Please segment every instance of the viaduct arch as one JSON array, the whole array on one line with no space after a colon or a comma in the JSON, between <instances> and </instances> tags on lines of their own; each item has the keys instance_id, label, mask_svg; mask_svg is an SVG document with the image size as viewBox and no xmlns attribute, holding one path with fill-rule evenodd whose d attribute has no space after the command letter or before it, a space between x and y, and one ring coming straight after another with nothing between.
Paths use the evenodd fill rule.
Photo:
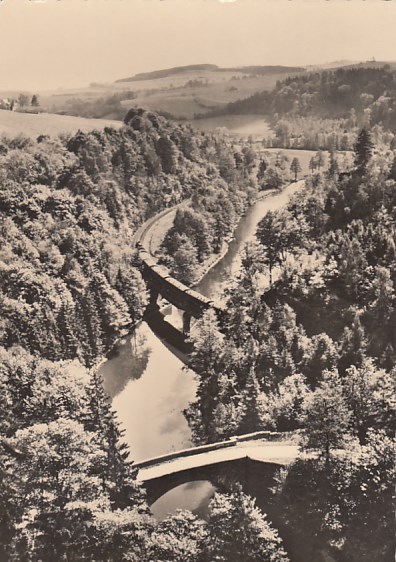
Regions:
<instances>
[{"instance_id":1,"label":"viaduct arch","mask_svg":"<svg viewBox=\"0 0 396 562\"><path fill-rule=\"evenodd\" d=\"M181 485L199 481L209 481L217 488L223 491L229 491L229 483L238 481L246 492L253 496L257 496L258 492L255 484L260 483L259 489L262 494L263 490L267 491L270 487L274 485L274 477L278 470L282 465L274 463L266 463L254 460L244 456L243 458L185 470L172 474L160 477L144 482L144 486L146 491L148 504L150 507L159 499L168 492ZM226 475L226 482L223 476Z\"/></svg>"}]
</instances>

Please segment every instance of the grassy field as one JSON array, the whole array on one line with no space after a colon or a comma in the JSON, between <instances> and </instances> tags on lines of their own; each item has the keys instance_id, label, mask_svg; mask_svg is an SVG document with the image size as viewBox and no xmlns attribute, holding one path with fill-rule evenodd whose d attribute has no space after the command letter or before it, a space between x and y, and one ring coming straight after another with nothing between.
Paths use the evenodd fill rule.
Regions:
<instances>
[{"instance_id":1,"label":"grassy field","mask_svg":"<svg viewBox=\"0 0 396 562\"><path fill-rule=\"evenodd\" d=\"M222 107L224 103L204 95L202 91L198 93L189 89L184 89L181 91L177 89L165 92L153 93L139 95L135 100L124 100L121 104L125 107L125 111L132 107L141 107L155 111L168 113L177 118L193 118L195 114L201 114L206 113L215 108Z\"/></svg>"},{"instance_id":2,"label":"grassy field","mask_svg":"<svg viewBox=\"0 0 396 562\"><path fill-rule=\"evenodd\" d=\"M280 152L286 155L289 159L288 168L289 168L292 161L296 156L301 164L302 172L298 175L302 176L310 174L309 163L311 159L316 153L316 151L304 150L289 149L277 148L263 150L268 153L272 156L274 161L276 153ZM324 161L324 168L327 168L328 164L328 153L323 151Z\"/></svg>"},{"instance_id":3,"label":"grassy field","mask_svg":"<svg viewBox=\"0 0 396 562\"><path fill-rule=\"evenodd\" d=\"M102 130L105 127L113 127L118 128L123 124L118 121L95 119L87 119L76 117L44 113L40 114L34 114L20 113L4 110L0 110L0 134L6 134L9 136L14 136L21 133L31 137L36 137L42 134L47 134L51 136L56 136L61 133L75 133L79 130L86 132L96 129Z\"/></svg>"}]
</instances>

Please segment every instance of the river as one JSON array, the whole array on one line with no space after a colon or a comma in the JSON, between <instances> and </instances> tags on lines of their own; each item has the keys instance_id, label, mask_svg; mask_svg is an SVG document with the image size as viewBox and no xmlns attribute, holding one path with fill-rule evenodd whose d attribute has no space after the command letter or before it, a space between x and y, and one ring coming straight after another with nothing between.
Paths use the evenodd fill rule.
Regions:
<instances>
[{"instance_id":1,"label":"river","mask_svg":"<svg viewBox=\"0 0 396 562\"><path fill-rule=\"evenodd\" d=\"M185 368L183 363L151 330L144 321L138 327L134 333L121 341L101 368L105 389L112 399L112 405L125 432L124 440L130 447L132 459L138 461L191 446L191 433L182 411L194 400L197 386L196 374ZM278 209L285 205L290 197L301 187L302 181L287 187L283 192L260 200L253 205L241 220L226 254L211 271L207 273L195 289L213 299L220 298L223 290L229 283L229 278L235 275L240 266L240 253L245 243L253 237L258 223L268 211ZM182 485L167 493L152 506L152 511L157 518L161 519L169 512L174 512L176 508L187 508L204 517L207 511L207 505L214 491L213 487L207 480ZM177 322L178 315L176 311L172 315Z\"/></svg>"}]
</instances>

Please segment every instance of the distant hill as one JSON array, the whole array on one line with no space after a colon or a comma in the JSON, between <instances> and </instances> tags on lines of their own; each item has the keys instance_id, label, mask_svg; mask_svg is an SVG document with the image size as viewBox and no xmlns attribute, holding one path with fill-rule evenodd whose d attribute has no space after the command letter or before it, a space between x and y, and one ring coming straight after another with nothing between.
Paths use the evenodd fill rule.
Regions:
<instances>
[{"instance_id":1,"label":"distant hill","mask_svg":"<svg viewBox=\"0 0 396 562\"><path fill-rule=\"evenodd\" d=\"M255 92L272 89L279 80L306 73L304 67L279 66L253 66L226 68L221 68L213 64L194 65L182 66L144 73L103 85L93 84L87 88L50 93L40 95L40 104L46 111L66 114L109 119L122 119L130 107L142 107L178 119L193 119L197 115L205 114L236 100L250 96Z\"/></svg>"},{"instance_id":2,"label":"distant hill","mask_svg":"<svg viewBox=\"0 0 396 562\"><path fill-rule=\"evenodd\" d=\"M59 112L67 114L110 119L121 119L131 107L140 107L159 112L171 118L193 120L198 117L228 114L267 114L272 112L268 104L270 97L265 94L276 90L277 84L286 80L296 81L297 96L307 93L310 100L311 94L318 91L317 84L309 84L314 90L304 92L304 83L311 83L311 74L353 68L364 69L384 67L386 63L373 61L358 63L346 60L341 60L308 67L298 66L260 65L237 66L226 68L211 64L196 64L174 67L136 74L102 86L94 85L84 89L58 93L51 96L40 96L41 105L48 111ZM346 107L331 108L331 100L326 102L326 115L339 114L340 109L348 110L347 100L340 100L340 104ZM275 101L281 115L289 110L287 100L293 97L289 91L284 102ZM361 91L370 94L374 86L370 85L369 89ZM396 68L396 63L389 63L391 68ZM354 92L353 79L350 85ZM336 87L345 85L342 81Z\"/></svg>"},{"instance_id":3,"label":"distant hill","mask_svg":"<svg viewBox=\"0 0 396 562\"><path fill-rule=\"evenodd\" d=\"M213 64L197 64L193 65L180 66L149 72L139 73L131 77L116 80L116 83L125 82L133 82L149 80L155 80L181 74L199 71L228 72L235 72L256 75L279 74L297 72L305 72L305 67L296 67L273 65L275 66L248 66L224 68Z\"/></svg>"},{"instance_id":4,"label":"distant hill","mask_svg":"<svg viewBox=\"0 0 396 562\"><path fill-rule=\"evenodd\" d=\"M228 103L247 97L258 91L273 89L278 81L290 76L302 75L307 71L302 67L297 67L276 65L270 66L238 66L227 68L219 67L213 64L201 64L195 65L181 66L140 74L114 82L114 88L128 88L136 93L133 99L123 101L122 105L126 110L132 107L143 107L177 119L193 119L197 116L201 116L223 107Z\"/></svg>"},{"instance_id":5,"label":"distant hill","mask_svg":"<svg viewBox=\"0 0 396 562\"><path fill-rule=\"evenodd\" d=\"M142 73L139 73L131 77L120 79L115 81L116 83L125 82L130 82L146 80L154 80L167 77L178 74L182 74L187 72L196 71L204 71L219 70L218 65L210 64L197 64L195 65L190 65L174 67L165 69Z\"/></svg>"}]
</instances>

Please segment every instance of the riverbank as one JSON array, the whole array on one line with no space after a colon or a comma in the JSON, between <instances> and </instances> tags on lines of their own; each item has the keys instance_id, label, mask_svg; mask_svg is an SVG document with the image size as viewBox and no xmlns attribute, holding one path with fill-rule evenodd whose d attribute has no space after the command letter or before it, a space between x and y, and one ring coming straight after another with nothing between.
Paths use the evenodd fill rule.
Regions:
<instances>
[{"instance_id":1,"label":"riverbank","mask_svg":"<svg viewBox=\"0 0 396 562\"><path fill-rule=\"evenodd\" d=\"M189 199L169 209L166 209L145 223L134 237L138 241L139 239L148 252L155 257L159 251L162 243L167 233L172 227L175 216L178 209L189 204ZM196 270L196 278L191 288L195 288L200 283L207 273L221 261L227 253L234 236L233 235L223 241L221 249L218 253L211 253L203 262L199 264ZM259 193L252 205L277 193L277 190L274 189ZM235 231L243 217L240 217L234 231Z\"/></svg>"}]
</instances>

